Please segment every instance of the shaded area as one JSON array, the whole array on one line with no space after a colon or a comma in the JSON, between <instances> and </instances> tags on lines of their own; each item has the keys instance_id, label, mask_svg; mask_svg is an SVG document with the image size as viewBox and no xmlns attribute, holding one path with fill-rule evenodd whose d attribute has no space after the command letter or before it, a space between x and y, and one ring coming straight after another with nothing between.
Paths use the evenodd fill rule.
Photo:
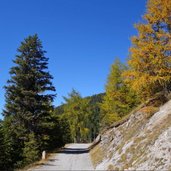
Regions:
<instances>
[{"instance_id":1,"label":"shaded area","mask_svg":"<svg viewBox=\"0 0 171 171\"><path fill-rule=\"evenodd\" d=\"M46 163L42 163L40 164L36 165L38 166L56 166L54 164Z\"/></svg>"},{"instance_id":2,"label":"shaded area","mask_svg":"<svg viewBox=\"0 0 171 171\"><path fill-rule=\"evenodd\" d=\"M89 148L83 148L85 149L81 148L65 148L61 149L58 153L69 154L78 154L89 153Z\"/></svg>"},{"instance_id":3,"label":"shaded area","mask_svg":"<svg viewBox=\"0 0 171 171\"><path fill-rule=\"evenodd\" d=\"M99 135L93 143L86 148L85 147L83 148L84 147L77 148L69 146L71 147L65 147L63 148L59 151L56 153L69 154L78 154L89 153L91 149L92 150L97 144L99 144L101 140L101 136Z\"/></svg>"}]
</instances>

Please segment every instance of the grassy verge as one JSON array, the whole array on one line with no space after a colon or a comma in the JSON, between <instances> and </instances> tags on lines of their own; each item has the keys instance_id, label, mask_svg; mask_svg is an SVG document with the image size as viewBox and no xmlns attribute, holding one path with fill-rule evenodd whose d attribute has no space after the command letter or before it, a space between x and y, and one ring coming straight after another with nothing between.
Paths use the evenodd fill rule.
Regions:
<instances>
[{"instance_id":1,"label":"grassy verge","mask_svg":"<svg viewBox=\"0 0 171 171\"><path fill-rule=\"evenodd\" d=\"M99 164L101 163L104 157L105 153L100 146L101 145L96 145L90 152L91 159L93 164L94 168Z\"/></svg>"}]
</instances>

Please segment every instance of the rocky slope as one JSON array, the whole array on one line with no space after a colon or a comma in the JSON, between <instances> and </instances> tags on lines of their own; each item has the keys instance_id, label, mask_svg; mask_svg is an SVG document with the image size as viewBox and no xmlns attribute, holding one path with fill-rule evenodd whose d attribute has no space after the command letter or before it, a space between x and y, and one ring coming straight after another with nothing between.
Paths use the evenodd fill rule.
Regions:
<instances>
[{"instance_id":1,"label":"rocky slope","mask_svg":"<svg viewBox=\"0 0 171 171\"><path fill-rule=\"evenodd\" d=\"M101 142L97 147L93 149L91 153L92 157L96 170L158 170L171 170L171 100L158 108L150 106L145 106L141 108L137 111L130 115L130 117L122 124L113 127L105 132L101 136Z\"/></svg>"}]
</instances>

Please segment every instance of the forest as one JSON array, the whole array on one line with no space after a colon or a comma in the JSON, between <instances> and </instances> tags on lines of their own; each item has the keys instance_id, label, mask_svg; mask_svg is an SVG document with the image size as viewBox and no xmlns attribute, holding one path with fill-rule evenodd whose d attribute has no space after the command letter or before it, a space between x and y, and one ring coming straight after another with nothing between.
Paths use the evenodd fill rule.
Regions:
<instances>
[{"instance_id":1,"label":"forest","mask_svg":"<svg viewBox=\"0 0 171 171\"><path fill-rule=\"evenodd\" d=\"M37 34L29 36L22 41L20 46L17 50L17 54L10 70L10 78L5 86L5 106L3 112L4 119L0 121L0 170L13 170L17 168L22 168L40 159L42 151L52 151L63 146L68 143L77 142L91 142L97 137L100 132L129 114L136 106L155 96L163 96L171 91L171 0L148 0L146 13L143 17L143 22L139 23L135 25L138 34L131 38L132 45L129 50L130 52L128 60L126 64L122 63L119 58L115 58L110 70L105 87L105 91L98 94L87 97L83 97L78 91L74 89L69 92L67 97L64 97L64 104L57 107L53 105L53 101L56 96L55 92L56 90L52 83L53 77L48 70L48 58L44 49L42 43Z\"/></svg>"}]
</instances>

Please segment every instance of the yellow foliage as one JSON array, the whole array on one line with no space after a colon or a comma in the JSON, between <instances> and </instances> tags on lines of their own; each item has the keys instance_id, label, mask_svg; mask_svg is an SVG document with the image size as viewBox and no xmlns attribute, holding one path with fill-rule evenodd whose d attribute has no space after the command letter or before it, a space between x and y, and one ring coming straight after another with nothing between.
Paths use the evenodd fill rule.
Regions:
<instances>
[{"instance_id":1,"label":"yellow foliage","mask_svg":"<svg viewBox=\"0 0 171 171\"><path fill-rule=\"evenodd\" d=\"M159 111L159 108L157 107L152 106L148 106L143 108L138 112L141 112L145 114L148 120L153 114L154 114Z\"/></svg>"},{"instance_id":2,"label":"yellow foliage","mask_svg":"<svg viewBox=\"0 0 171 171\"><path fill-rule=\"evenodd\" d=\"M169 84L171 84L171 16L171 0L149 0L147 7L147 13L144 15L145 23L141 23L136 25L136 27L139 33L138 36L134 36L132 39L132 43L133 45L130 49L130 58L128 62L129 66L130 67L128 71L124 72L123 76L126 78L126 83L130 84L133 89L143 97L146 99L152 96L153 94L168 88Z\"/></svg>"}]
</instances>

